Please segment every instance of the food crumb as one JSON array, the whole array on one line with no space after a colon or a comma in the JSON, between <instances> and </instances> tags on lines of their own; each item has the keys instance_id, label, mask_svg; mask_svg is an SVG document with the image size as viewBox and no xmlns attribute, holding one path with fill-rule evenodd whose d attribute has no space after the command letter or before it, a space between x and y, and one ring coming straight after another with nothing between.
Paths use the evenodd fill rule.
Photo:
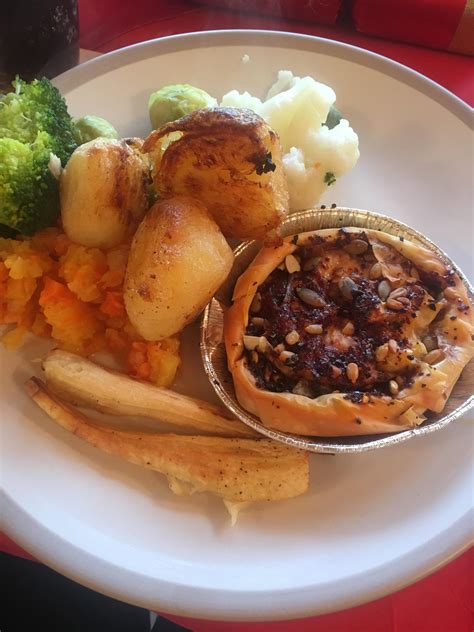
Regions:
<instances>
[{"instance_id":1,"label":"food crumb","mask_svg":"<svg viewBox=\"0 0 474 632\"><path fill-rule=\"evenodd\" d=\"M250 60L250 56L248 54L244 54L241 59L242 63L247 64Z\"/></svg>"}]
</instances>

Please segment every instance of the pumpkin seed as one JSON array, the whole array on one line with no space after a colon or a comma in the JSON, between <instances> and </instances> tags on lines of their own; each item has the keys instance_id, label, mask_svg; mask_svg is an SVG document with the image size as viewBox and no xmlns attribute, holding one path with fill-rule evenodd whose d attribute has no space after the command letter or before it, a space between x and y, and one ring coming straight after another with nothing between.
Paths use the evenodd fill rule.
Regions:
<instances>
[{"instance_id":1,"label":"pumpkin seed","mask_svg":"<svg viewBox=\"0 0 474 632\"><path fill-rule=\"evenodd\" d=\"M348 253L352 255L358 255L362 254L366 252L368 248L368 244L365 240L361 239L355 239L344 246L344 250Z\"/></svg>"},{"instance_id":2,"label":"pumpkin seed","mask_svg":"<svg viewBox=\"0 0 474 632\"><path fill-rule=\"evenodd\" d=\"M349 299L347 300L352 300L354 293L358 291L358 287L356 283L352 279L348 277L344 277L339 280L338 285L340 291L344 298Z\"/></svg>"},{"instance_id":3,"label":"pumpkin seed","mask_svg":"<svg viewBox=\"0 0 474 632\"><path fill-rule=\"evenodd\" d=\"M297 294L300 299L307 304L313 307L321 308L326 306L326 302L324 298L318 293L311 289L302 287L303 288L297 288L296 291Z\"/></svg>"},{"instance_id":4,"label":"pumpkin seed","mask_svg":"<svg viewBox=\"0 0 474 632\"><path fill-rule=\"evenodd\" d=\"M425 362L431 365L436 364L443 360L444 359L446 354L443 350L438 348L431 351L423 358L424 362Z\"/></svg>"},{"instance_id":5,"label":"pumpkin seed","mask_svg":"<svg viewBox=\"0 0 474 632\"><path fill-rule=\"evenodd\" d=\"M391 298L387 298L386 303L387 307L392 310L397 311L403 310L405 306L404 303L403 303L396 299Z\"/></svg>"},{"instance_id":6,"label":"pumpkin seed","mask_svg":"<svg viewBox=\"0 0 474 632\"><path fill-rule=\"evenodd\" d=\"M394 290L390 293L389 297L394 299L398 299L401 297L405 297L407 294L407 288L405 287L399 287Z\"/></svg>"},{"instance_id":7,"label":"pumpkin seed","mask_svg":"<svg viewBox=\"0 0 474 632\"><path fill-rule=\"evenodd\" d=\"M370 279L375 280L381 277L382 275L382 268L380 263L376 261L370 269L369 273L369 277Z\"/></svg>"},{"instance_id":8,"label":"pumpkin seed","mask_svg":"<svg viewBox=\"0 0 474 632\"><path fill-rule=\"evenodd\" d=\"M377 290L379 296L382 301L386 301L391 292L391 286L388 280L384 279L385 280L380 281L378 285Z\"/></svg>"}]
</instances>

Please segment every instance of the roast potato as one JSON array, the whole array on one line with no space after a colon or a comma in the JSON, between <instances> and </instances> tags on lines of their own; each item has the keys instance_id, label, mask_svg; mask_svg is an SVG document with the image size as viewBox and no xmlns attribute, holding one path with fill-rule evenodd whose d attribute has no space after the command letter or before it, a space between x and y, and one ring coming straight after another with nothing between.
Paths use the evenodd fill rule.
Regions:
<instances>
[{"instance_id":1,"label":"roast potato","mask_svg":"<svg viewBox=\"0 0 474 632\"><path fill-rule=\"evenodd\" d=\"M178 194L191 195L204 203L227 238L272 240L288 209L288 192L282 164L281 151L277 134L269 127L263 119L248 109L216 108L198 110L151 133L144 142L143 151L151 154L153 182L159 195L165 198Z\"/></svg>"},{"instance_id":2,"label":"roast potato","mask_svg":"<svg viewBox=\"0 0 474 632\"><path fill-rule=\"evenodd\" d=\"M160 340L178 332L198 315L229 274L233 261L233 253L221 232L202 203L187 197L178 197L156 203L148 212L138 228L131 245L124 284L124 302L129 319L140 335L147 340Z\"/></svg>"},{"instance_id":3,"label":"roast potato","mask_svg":"<svg viewBox=\"0 0 474 632\"><path fill-rule=\"evenodd\" d=\"M123 242L133 231L148 207L147 188L149 177L149 168L136 150L136 138L134 149L127 141L101 138L97 138L78 147L73 153L60 177L61 216L64 229L69 238L76 243L90 247L110 248Z\"/></svg>"}]
</instances>

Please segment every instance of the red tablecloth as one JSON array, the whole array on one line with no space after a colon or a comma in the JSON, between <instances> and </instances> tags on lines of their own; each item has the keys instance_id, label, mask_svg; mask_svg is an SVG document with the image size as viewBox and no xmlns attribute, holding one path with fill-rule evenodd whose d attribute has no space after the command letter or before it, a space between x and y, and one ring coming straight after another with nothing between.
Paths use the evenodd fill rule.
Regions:
<instances>
[{"instance_id":1,"label":"red tablecloth","mask_svg":"<svg viewBox=\"0 0 474 632\"><path fill-rule=\"evenodd\" d=\"M179 33L203 30L244 28L289 31L315 35L356 45L386 56L417 70L440 84L470 104L474 106L474 59L465 56L372 38L357 34L347 19L335 27L321 26L269 17L245 15L198 6L186 0L137 0L130 2L79 0L81 27L81 47L104 52L144 40ZM470 550L432 575L397 593L364 605L341 612L297 621L263 624L236 624L199 621L169 616L175 621L198 632L328 632L470 632L474 629L473 576L474 550ZM4 536L0 541L0 550L16 555L30 557Z\"/></svg>"},{"instance_id":2,"label":"red tablecloth","mask_svg":"<svg viewBox=\"0 0 474 632\"><path fill-rule=\"evenodd\" d=\"M262 623L237 623L205 621L173 616L163 613L169 619L196 632L288 632L471 632L474 628L473 583L474 547L435 573L405 589L383 598L360 606L335 613L309 618L282 622ZM10 554L34 560L27 552L20 548L10 539L0 533L0 550Z\"/></svg>"},{"instance_id":3,"label":"red tablecloth","mask_svg":"<svg viewBox=\"0 0 474 632\"><path fill-rule=\"evenodd\" d=\"M254 16L200 6L186 0L137 0L133 3L125 1L105 0L98 2L91 0L80 0L81 48L106 52L144 40L185 32L220 29L262 29L297 32L323 37L355 45L385 56L410 67L442 85L472 106L474 105L474 59L467 56L369 37L356 32L348 16L333 27L262 16Z\"/></svg>"}]
</instances>

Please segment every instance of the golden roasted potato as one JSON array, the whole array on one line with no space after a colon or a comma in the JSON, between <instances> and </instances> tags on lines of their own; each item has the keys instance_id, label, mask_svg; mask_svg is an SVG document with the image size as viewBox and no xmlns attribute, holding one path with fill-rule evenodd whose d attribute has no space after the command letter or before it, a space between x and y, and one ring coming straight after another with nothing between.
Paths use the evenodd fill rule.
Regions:
<instances>
[{"instance_id":1,"label":"golden roasted potato","mask_svg":"<svg viewBox=\"0 0 474 632\"><path fill-rule=\"evenodd\" d=\"M140 335L147 340L160 340L178 332L198 315L226 278L232 266L233 254L219 228L202 203L187 197L178 197L156 203L148 212L137 230L130 250L124 285L124 302L129 319Z\"/></svg>"},{"instance_id":2,"label":"golden roasted potato","mask_svg":"<svg viewBox=\"0 0 474 632\"><path fill-rule=\"evenodd\" d=\"M128 141L98 138L78 147L73 153L60 177L61 216L64 229L69 238L76 243L91 247L110 248L122 242L136 227L148 207L147 188L149 177L149 169L137 150L137 138Z\"/></svg>"},{"instance_id":3,"label":"golden roasted potato","mask_svg":"<svg viewBox=\"0 0 474 632\"><path fill-rule=\"evenodd\" d=\"M265 500L277 500L294 497L305 492L309 484L308 453L267 439L240 439L122 431L98 424L65 404L51 393L39 379L31 378L25 385L27 393L48 416L61 426L95 447L133 463L163 473L168 477L171 489L179 493L185 489L189 492L211 492L232 503Z\"/></svg>"},{"instance_id":4,"label":"golden roasted potato","mask_svg":"<svg viewBox=\"0 0 474 632\"><path fill-rule=\"evenodd\" d=\"M133 379L123 374L108 370L80 356L60 350L54 350L44 359L43 364L47 386L64 399L74 404L121 416L130 415L155 419L175 425L178 429L219 436L250 438L260 436L257 432L236 419L231 417L226 409L144 382Z\"/></svg>"},{"instance_id":5,"label":"golden roasted potato","mask_svg":"<svg viewBox=\"0 0 474 632\"><path fill-rule=\"evenodd\" d=\"M263 119L249 109L221 108L208 108L198 110L151 133L144 142L143 151L151 154L152 172L154 184L159 195L165 198L180 194L191 195L204 203L226 237L245 239L274 239L278 228L288 210L288 191L282 164L281 153L278 136Z\"/></svg>"}]
</instances>

